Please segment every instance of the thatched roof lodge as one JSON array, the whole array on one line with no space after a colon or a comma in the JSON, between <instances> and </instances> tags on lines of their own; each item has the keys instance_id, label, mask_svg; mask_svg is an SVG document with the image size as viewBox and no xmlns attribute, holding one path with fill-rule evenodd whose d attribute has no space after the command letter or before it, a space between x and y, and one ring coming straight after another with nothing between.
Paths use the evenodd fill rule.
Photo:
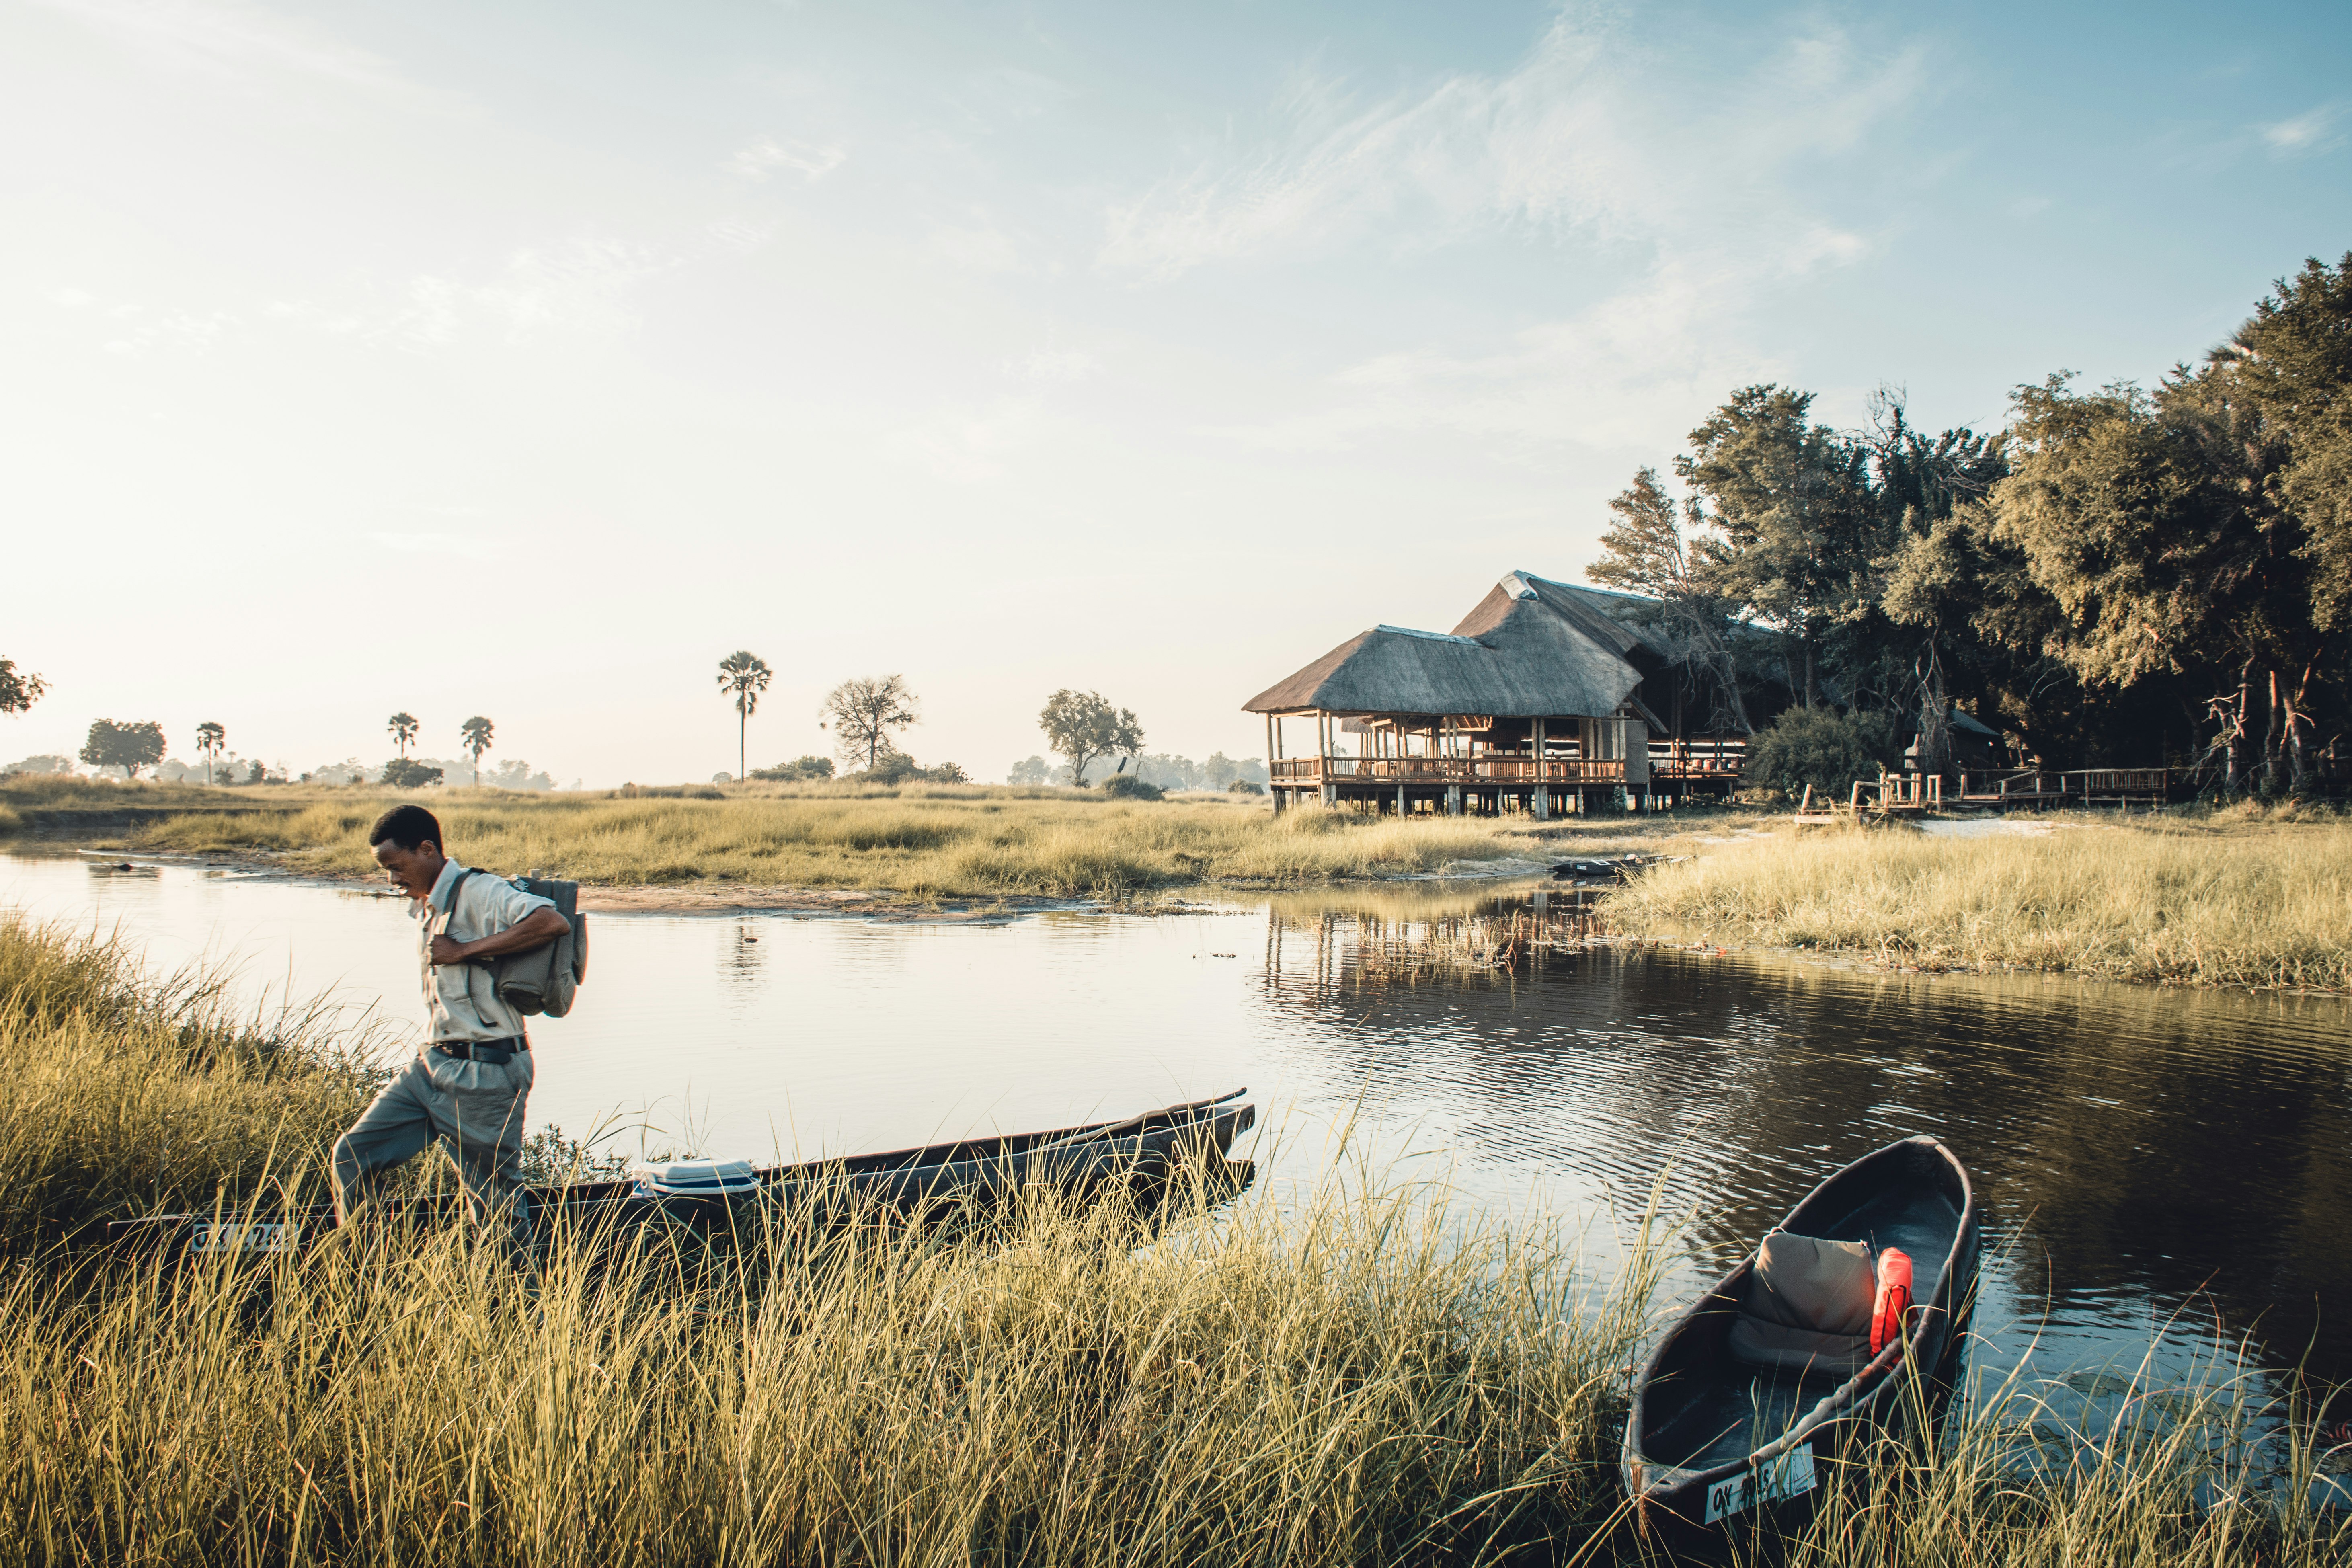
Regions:
<instances>
[{"instance_id":1,"label":"thatched roof lodge","mask_svg":"<svg viewBox=\"0 0 2352 1568\"><path fill-rule=\"evenodd\" d=\"M1685 733L1686 662L1650 616L1654 602L1558 583L1521 571L1506 574L1450 634L1380 625L1364 631L1249 700L1244 710L1265 715L1276 809L1312 793L1326 803L1395 811L1527 811L1536 816L1727 789L1738 772L1740 746L1711 721L1707 735ZM1300 719L1311 721L1311 750L1291 743Z\"/></svg>"}]
</instances>

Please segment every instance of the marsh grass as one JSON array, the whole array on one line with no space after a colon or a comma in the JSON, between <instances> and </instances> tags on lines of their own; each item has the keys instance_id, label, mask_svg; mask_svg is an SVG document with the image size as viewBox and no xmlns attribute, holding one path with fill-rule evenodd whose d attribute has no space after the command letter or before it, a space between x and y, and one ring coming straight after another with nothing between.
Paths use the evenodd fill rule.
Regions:
<instances>
[{"instance_id":1,"label":"marsh grass","mask_svg":"<svg viewBox=\"0 0 2352 1568\"><path fill-rule=\"evenodd\" d=\"M1446 818L1404 821L1310 809L1282 814L1222 798L1160 803L1116 802L1070 792L1022 792L952 786L858 792L844 786L838 793L746 795L720 800L530 798L458 791L432 801L457 853L467 862L506 871L542 868L583 882L619 886L733 882L759 886L883 889L920 896L1100 896L1209 881L1275 886L1436 869L1451 862L1542 851L1503 823ZM298 868L339 874L373 874L364 835L384 801L323 802L284 813L213 812L165 817L138 834L138 847L179 852L272 850Z\"/></svg>"},{"instance_id":2,"label":"marsh grass","mask_svg":"<svg viewBox=\"0 0 2352 1568\"><path fill-rule=\"evenodd\" d=\"M0 1559L25 1563L250 1563L1393 1564L1652 1560L1627 1531L1614 1473L1626 1367L1648 1325L1661 1261L1654 1196L1612 1279L1592 1277L1556 1222L1459 1212L1442 1188L1339 1161L1307 1192L1261 1190L1223 1207L1205 1187L1147 1214L1118 1185L1087 1200L1037 1193L985 1224L951 1229L824 1221L822 1205L756 1212L710 1244L677 1232L551 1228L534 1268L515 1272L457 1229L331 1231L309 1253L131 1258L62 1247L12 1248L0 1271ZM2049 1426L2009 1401L1959 1423L1940 1451L1878 1453L1800 1539L1742 1544L1739 1559L1827 1564L2345 1563L2344 1525L2214 1451L2194 1404L2173 1403L2177 1434L2142 1424L2073 1435L2052 1462L2021 1462L2019 1431ZM188 1151L157 1191L83 1180L72 1201L85 1217L197 1206L263 1215L315 1190L283 1150L349 1104L330 1041L223 1026L199 982L140 980L117 945L19 924L0 928L13 1074L121 1060L168 1086L138 1114ZM0 1100L9 1150L40 1149L56 1099ZM101 1123L67 1105L82 1163L113 1157ZM2316 1456L2288 1425L2287 1480L2307 1481ZM79 1079L91 1102L141 1092L120 1076Z\"/></svg>"},{"instance_id":3,"label":"marsh grass","mask_svg":"<svg viewBox=\"0 0 2352 1568\"><path fill-rule=\"evenodd\" d=\"M373 1087L364 1041L331 1035L323 1009L299 1006L247 1017L227 1005L226 976L192 970L163 977L145 975L121 940L31 923L19 914L0 912L0 1080L7 1085L0 1131L0 1250L17 1252L92 1224L153 1205L201 1206L260 1189L273 1173L305 1168L361 1107Z\"/></svg>"},{"instance_id":4,"label":"marsh grass","mask_svg":"<svg viewBox=\"0 0 2352 1568\"><path fill-rule=\"evenodd\" d=\"M1619 929L1643 935L1691 936L1861 953L1885 963L1928 969L2073 971L2111 979L2217 985L2352 991L2352 825L2330 814L2255 811L2186 813L2124 821L2059 817L2042 836L2004 835L1958 840L1899 830L1796 829L1720 847L1704 857L1655 868L1603 903L1605 917Z\"/></svg>"}]
</instances>

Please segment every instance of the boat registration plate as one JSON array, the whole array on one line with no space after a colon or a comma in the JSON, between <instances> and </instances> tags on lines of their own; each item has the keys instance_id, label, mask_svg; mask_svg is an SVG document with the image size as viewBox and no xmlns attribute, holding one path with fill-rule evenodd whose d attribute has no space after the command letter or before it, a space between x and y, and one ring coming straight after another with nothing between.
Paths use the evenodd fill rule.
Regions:
<instances>
[{"instance_id":1,"label":"boat registration plate","mask_svg":"<svg viewBox=\"0 0 2352 1568\"><path fill-rule=\"evenodd\" d=\"M1803 1442L1776 1458L1711 1485L1706 1495L1705 1522L1710 1522L1765 1504L1782 1500L1811 1491L1817 1484L1811 1444Z\"/></svg>"},{"instance_id":2,"label":"boat registration plate","mask_svg":"<svg viewBox=\"0 0 2352 1568\"><path fill-rule=\"evenodd\" d=\"M200 1222L195 1227L191 1250L200 1254L235 1252L273 1253L295 1250L299 1245L301 1227L298 1223Z\"/></svg>"}]
</instances>

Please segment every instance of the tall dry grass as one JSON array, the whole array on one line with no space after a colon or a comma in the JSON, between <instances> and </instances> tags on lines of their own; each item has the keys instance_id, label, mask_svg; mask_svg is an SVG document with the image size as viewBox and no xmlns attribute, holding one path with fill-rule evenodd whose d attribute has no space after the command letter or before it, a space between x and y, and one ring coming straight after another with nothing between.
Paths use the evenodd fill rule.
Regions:
<instances>
[{"instance_id":1,"label":"tall dry grass","mask_svg":"<svg viewBox=\"0 0 2352 1568\"><path fill-rule=\"evenodd\" d=\"M1809 829L1723 846L1700 858L1658 868L1605 902L1608 920L1625 931L1857 952L1883 961L1937 969L2073 971L2119 980L2352 991L2352 825L2336 818L2196 814L2119 822L2062 821L2045 835L1948 838L1896 830Z\"/></svg>"},{"instance_id":2,"label":"tall dry grass","mask_svg":"<svg viewBox=\"0 0 2352 1568\"><path fill-rule=\"evenodd\" d=\"M1036 1194L985 1228L820 1226L809 1209L753 1214L715 1247L665 1232L551 1234L536 1269L517 1274L460 1233L331 1232L310 1253L152 1258L18 1249L0 1263L0 1559L37 1563L1350 1564L1649 1560L1622 1524L1613 1459L1623 1415L1622 1372L1641 1333L1658 1255L1637 1245L1627 1275L1595 1282L1553 1226L1448 1213L1441 1193L1346 1173L1303 1195L1262 1194L1219 1210L1202 1194L1148 1216L1119 1189L1085 1201ZM1798 1540L1753 1543L1757 1558L1790 1564L2138 1564L2352 1561L2342 1521L2296 1506L2313 1467L2307 1442L2283 1467L2216 1464L2193 1408L2174 1437L2085 1437L2055 1464L2021 1464L2016 1411L1964 1419L1938 1454L1891 1451L1826 1495L1825 1515ZM150 1127L194 1149L175 1193L85 1187L82 1203L107 1213L178 1206L207 1189L266 1210L284 1195L253 1183L258 1129L302 1123L254 1091L319 1076L189 1023L185 991L141 987L115 949L18 927L1 937L17 1073L88 1064L91 1041L172 1082L173 1097ZM0 1140L35 1148L56 1100L0 1099ZM86 1079L92 1101L137 1087Z\"/></svg>"},{"instance_id":3,"label":"tall dry grass","mask_svg":"<svg viewBox=\"0 0 2352 1568\"><path fill-rule=\"evenodd\" d=\"M362 1106L373 1082L362 1055L322 1033L320 1014L295 1009L262 1018L240 1017L226 1007L220 979L192 972L159 978L143 975L122 942L28 923L21 915L0 913L0 1250L18 1252L100 1221L155 1205L199 1206L256 1192L277 1172L304 1184L319 1152Z\"/></svg>"},{"instance_id":4,"label":"tall dry grass","mask_svg":"<svg viewBox=\"0 0 2352 1568\"><path fill-rule=\"evenodd\" d=\"M1300 1218L1259 1205L1213 1226L1197 1218L1150 1246L1124 1204L1032 1202L997 1231L945 1244L906 1230L814 1233L785 1218L715 1275L681 1268L658 1239L600 1262L585 1246L561 1245L530 1284L448 1236L405 1249L333 1237L311 1258L249 1269L121 1269L62 1308L27 1274L0 1300L0 1549L10 1560L586 1563L1420 1563L1575 1538L1611 1513L1612 1368L1626 1346L1584 1312L1565 1259L1505 1233L1445 1234L1420 1205L1395 1193L1320 1201Z\"/></svg>"},{"instance_id":5,"label":"tall dry grass","mask_svg":"<svg viewBox=\"0 0 2352 1568\"><path fill-rule=\"evenodd\" d=\"M506 872L542 868L583 882L620 885L733 882L766 886L884 889L917 895L1070 897L1111 894L1206 881L1278 885L1438 869L1449 862L1543 853L1521 819L1381 819L1348 811L1299 810L1276 816L1265 805L1220 798L1133 804L1063 792L1026 792L964 786L914 786L904 791L741 795L717 800L526 797L460 791L431 802L460 858ZM304 868L347 875L374 872L364 832L387 802L367 798L318 803L297 811L191 814L164 818L137 836L140 848L186 852L268 850Z\"/></svg>"}]
</instances>

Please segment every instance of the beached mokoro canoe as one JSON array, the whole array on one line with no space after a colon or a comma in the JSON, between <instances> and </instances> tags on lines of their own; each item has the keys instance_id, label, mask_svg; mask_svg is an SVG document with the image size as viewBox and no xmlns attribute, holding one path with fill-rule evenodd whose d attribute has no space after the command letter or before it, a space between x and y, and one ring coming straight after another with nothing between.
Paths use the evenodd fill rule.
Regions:
<instances>
[{"instance_id":1,"label":"beached mokoro canoe","mask_svg":"<svg viewBox=\"0 0 2352 1568\"><path fill-rule=\"evenodd\" d=\"M1255 1124L1255 1111L1240 1089L1223 1096L1167 1107L1128 1119L1017 1135L969 1139L921 1147L751 1169L757 1186L709 1197L654 1191L635 1178L591 1180L527 1190L538 1219L628 1221L663 1216L700 1227L721 1222L733 1207L745 1203L813 1201L901 1210L990 1201L1038 1184L1081 1192L1108 1180L1159 1184L1183 1167L1222 1173L1234 1139ZM331 1207L319 1206L273 1215L174 1214L110 1223L105 1234L108 1246L211 1252L296 1250L336 1225ZM446 1203L418 1200L383 1205L388 1215L422 1218L446 1209Z\"/></svg>"},{"instance_id":2,"label":"beached mokoro canoe","mask_svg":"<svg viewBox=\"0 0 2352 1568\"><path fill-rule=\"evenodd\" d=\"M1967 1171L1941 1142L1919 1135L1875 1151L1825 1179L1775 1230L1796 1237L1865 1243L1873 1255L1898 1247L1912 1262L1912 1304L1897 1333L1874 1354L1865 1344L1832 1366L1759 1363L1757 1317L1737 1336L1746 1309L1757 1305L1753 1254L1674 1321L1650 1355L1634 1385L1622 1461L1624 1481L1645 1532L1669 1541L1751 1526L1761 1517L1792 1527L1813 1508L1832 1462L1866 1435L1939 1419L1958 1373L1979 1263L1979 1218Z\"/></svg>"}]
</instances>

